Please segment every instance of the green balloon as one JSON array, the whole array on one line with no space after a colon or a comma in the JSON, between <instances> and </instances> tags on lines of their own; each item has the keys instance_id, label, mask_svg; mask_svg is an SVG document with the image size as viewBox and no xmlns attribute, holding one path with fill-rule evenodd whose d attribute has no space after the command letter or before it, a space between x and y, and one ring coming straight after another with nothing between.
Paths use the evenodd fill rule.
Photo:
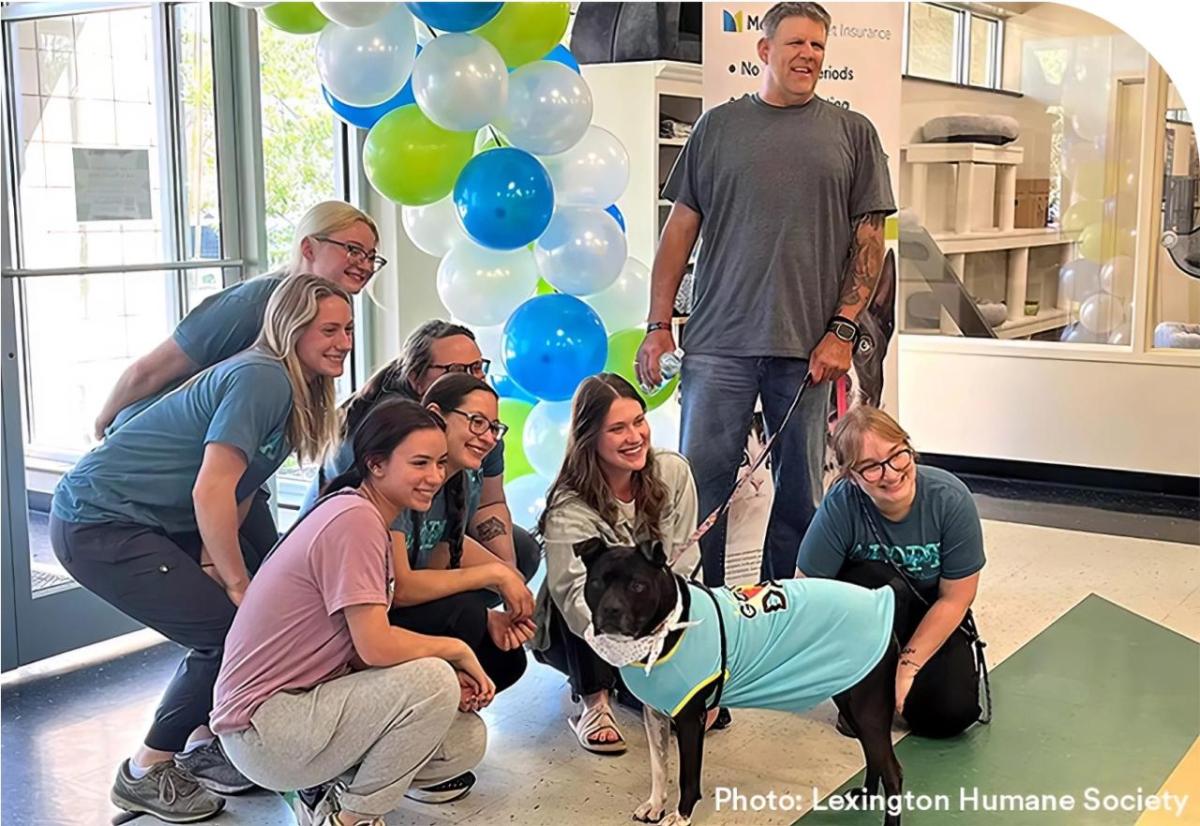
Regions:
<instances>
[{"instance_id":1,"label":"green balloon","mask_svg":"<svg viewBox=\"0 0 1200 826\"><path fill-rule=\"evenodd\" d=\"M663 387L652 393L647 393L639 386L634 366L637 352L645 336L645 332L641 329L634 328L620 331L609 336L608 341L608 355L604 371L618 374L631 383L646 403L648 410L653 410L667 401L673 393L679 382L678 376L672 378Z\"/></svg>"},{"instance_id":2,"label":"green balloon","mask_svg":"<svg viewBox=\"0 0 1200 826\"><path fill-rule=\"evenodd\" d=\"M375 189L390 200L404 205L417 206L426 205L442 199L452 191L459 174L473 155L475 132L450 132L431 122L414 103L394 110L379 120L369 131L365 143L363 161L365 173Z\"/></svg>"},{"instance_id":3,"label":"green balloon","mask_svg":"<svg viewBox=\"0 0 1200 826\"><path fill-rule=\"evenodd\" d=\"M558 290L543 278L539 278L536 289L535 295L538 296L555 294Z\"/></svg>"},{"instance_id":4,"label":"green balloon","mask_svg":"<svg viewBox=\"0 0 1200 826\"><path fill-rule=\"evenodd\" d=\"M323 30L329 21L312 2L282 2L263 7L262 13L267 22L276 28L288 33L300 35L314 34Z\"/></svg>"},{"instance_id":5,"label":"green balloon","mask_svg":"<svg viewBox=\"0 0 1200 826\"><path fill-rule=\"evenodd\" d=\"M565 2L506 2L498 14L487 23L471 33L488 41L497 48L509 68L514 68L544 58L560 42L566 31L570 15L570 4Z\"/></svg>"},{"instance_id":6,"label":"green balloon","mask_svg":"<svg viewBox=\"0 0 1200 826\"><path fill-rule=\"evenodd\" d=\"M502 398L499 403L499 419L510 428L504 442L504 479L508 481L535 473L526 456L523 445L523 433L526 421L533 408L532 404L519 399Z\"/></svg>"}]
</instances>

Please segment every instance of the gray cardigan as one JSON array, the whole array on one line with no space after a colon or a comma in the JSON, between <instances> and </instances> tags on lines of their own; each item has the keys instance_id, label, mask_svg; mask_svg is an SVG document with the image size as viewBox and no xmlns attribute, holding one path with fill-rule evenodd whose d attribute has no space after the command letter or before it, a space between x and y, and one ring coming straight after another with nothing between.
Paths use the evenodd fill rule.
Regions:
<instances>
[{"instance_id":1,"label":"gray cardigan","mask_svg":"<svg viewBox=\"0 0 1200 826\"><path fill-rule=\"evenodd\" d=\"M549 648L550 599L564 617L572 633L580 637L592 619L584 598L586 568L573 550L575 543L594 537L601 537L607 544L628 546L643 538L634 536L635 509L633 505L618 502L618 519L612 527L571 492L558 497L547 518L544 537L546 568L546 578L538 594L536 611L537 631L530 644L536 651ZM688 461L678 453L655 449L654 455L659 475L669 490L669 502L663 517L661 531L668 556L695 530L698 521L696 488ZM691 572L700 555L697 544L689 549L673 567L685 576Z\"/></svg>"}]
</instances>

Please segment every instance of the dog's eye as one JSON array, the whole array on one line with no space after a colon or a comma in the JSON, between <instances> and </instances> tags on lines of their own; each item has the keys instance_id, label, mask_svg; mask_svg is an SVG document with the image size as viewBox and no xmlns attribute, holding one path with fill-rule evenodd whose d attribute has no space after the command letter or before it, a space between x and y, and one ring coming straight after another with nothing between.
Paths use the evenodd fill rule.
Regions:
<instances>
[{"instance_id":1,"label":"dog's eye","mask_svg":"<svg viewBox=\"0 0 1200 826\"><path fill-rule=\"evenodd\" d=\"M633 581L630 586L630 590L634 593L640 594L646 591L646 587L645 583L638 581Z\"/></svg>"}]
</instances>

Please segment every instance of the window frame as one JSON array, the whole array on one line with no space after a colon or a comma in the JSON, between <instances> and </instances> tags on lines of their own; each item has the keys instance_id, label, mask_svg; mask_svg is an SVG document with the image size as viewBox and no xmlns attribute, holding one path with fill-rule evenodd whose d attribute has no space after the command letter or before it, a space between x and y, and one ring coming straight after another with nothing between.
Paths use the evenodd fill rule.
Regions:
<instances>
[{"instance_id":1,"label":"window frame","mask_svg":"<svg viewBox=\"0 0 1200 826\"><path fill-rule=\"evenodd\" d=\"M954 41L951 48L954 65L954 78L950 80L928 77L910 72L911 10L916 3L905 3L902 45L903 77L948 84L969 89L991 91L1003 91L1004 18L947 3L923 1L918 4L932 7L953 13L955 17ZM970 82L971 52L971 24L975 18L994 24L989 45L993 50L992 59L989 63L990 84L974 84Z\"/></svg>"}]
</instances>

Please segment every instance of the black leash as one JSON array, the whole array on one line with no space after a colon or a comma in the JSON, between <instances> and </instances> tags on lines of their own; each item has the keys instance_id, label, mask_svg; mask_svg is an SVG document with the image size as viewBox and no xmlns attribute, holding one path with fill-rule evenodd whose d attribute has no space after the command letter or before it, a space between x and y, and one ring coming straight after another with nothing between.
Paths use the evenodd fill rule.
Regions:
<instances>
[{"instance_id":1,"label":"black leash","mask_svg":"<svg viewBox=\"0 0 1200 826\"><path fill-rule=\"evenodd\" d=\"M992 702L988 670L984 653L987 643L980 637L971 609L969 608L955 630L963 633L972 649L980 675L981 689L984 705L977 722L988 725L992 719ZM866 494L854 485L855 497L865 521L876 542L880 546L882 559L903 581L913 596L928 609L932 605L917 588L909 576L892 558L889 552L892 543L886 542L878 525L866 502Z\"/></svg>"}]
</instances>

